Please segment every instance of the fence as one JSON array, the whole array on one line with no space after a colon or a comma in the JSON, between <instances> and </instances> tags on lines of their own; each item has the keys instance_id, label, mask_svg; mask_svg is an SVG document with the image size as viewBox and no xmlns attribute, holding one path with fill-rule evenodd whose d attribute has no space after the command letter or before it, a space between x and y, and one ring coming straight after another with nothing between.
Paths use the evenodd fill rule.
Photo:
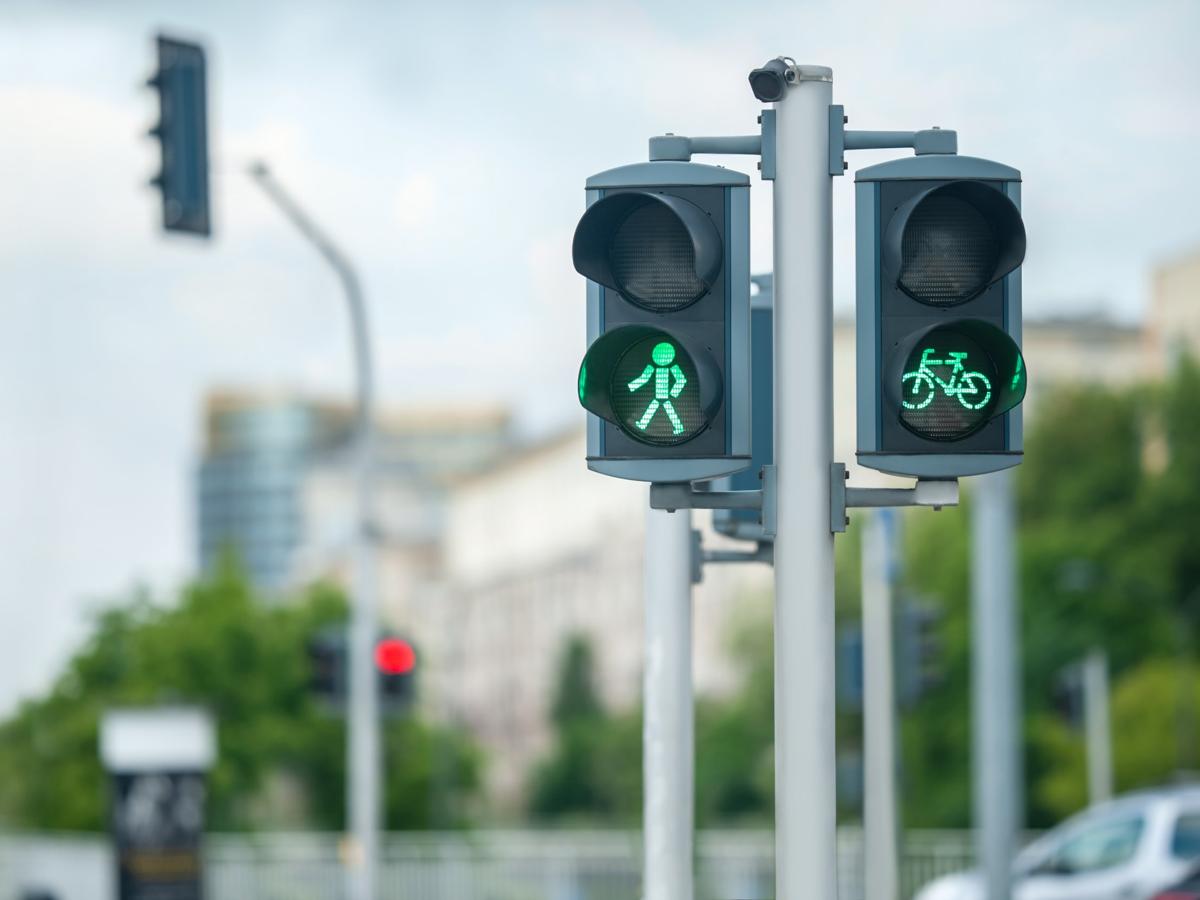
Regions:
<instances>
[{"instance_id":1,"label":"fence","mask_svg":"<svg viewBox=\"0 0 1200 900\"><path fill-rule=\"evenodd\" d=\"M384 840L380 895L387 900L635 900L640 894L640 833L632 831L489 831L392 834ZM266 833L253 835L212 835L204 844L207 900L343 900L339 836L315 833ZM0 835L0 900L16 900L33 887L50 891L57 900L113 900L113 865L109 845L102 836ZM764 900L773 896L773 835L768 831L706 831L697 836L697 900ZM971 838L967 832L908 832L901 858L901 880L905 897L936 876L969 867L974 859ZM840 900L863 900L861 833L844 828L839 835Z\"/></svg>"}]
</instances>

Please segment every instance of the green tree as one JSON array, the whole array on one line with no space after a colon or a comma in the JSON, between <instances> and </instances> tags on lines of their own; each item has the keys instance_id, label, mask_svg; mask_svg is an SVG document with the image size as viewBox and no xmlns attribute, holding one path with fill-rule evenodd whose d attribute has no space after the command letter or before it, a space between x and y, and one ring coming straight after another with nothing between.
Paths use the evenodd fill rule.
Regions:
<instances>
[{"instance_id":1,"label":"green tree","mask_svg":"<svg viewBox=\"0 0 1200 900\"><path fill-rule=\"evenodd\" d=\"M554 746L549 756L534 767L530 788L530 813L539 820L633 822L640 811L641 781L641 722L637 712L611 717L605 709L595 685L594 656L590 642L581 636L572 636L564 648L556 693L550 711L555 730Z\"/></svg>"},{"instance_id":2,"label":"green tree","mask_svg":"<svg viewBox=\"0 0 1200 900\"><path fill-rule=\"evenodd\" d=\"M25 703L0 729L0 815L7 824L27 828L93 830L104 826L106 780L97 756L99 718L107 707L168 703L201 704L212 711L218 726L218 758L210 777L209 821L215 829L238 829L277 824L279 813L269 799L273 778L295 786L308 808L307 820L324 828L340 828L343 818L344 724L320 710L309 695L306 644L316 630L345 620L345 602L332 588L317 586L289 604L269 603L255 596L237 567L229 560L208 577L186 588L175 606L160 606L142 594L99 615L92 635L44 697ZM462 810L479 783L480 758L460 734L431 726L415 718L385 727L389 758L387 808L389 825L425 828L439 811ZM435 785L453 795L449 803L430 802ZM438 772L433 760L443 760L448 777Z\"/></svg>"}]
</instances>

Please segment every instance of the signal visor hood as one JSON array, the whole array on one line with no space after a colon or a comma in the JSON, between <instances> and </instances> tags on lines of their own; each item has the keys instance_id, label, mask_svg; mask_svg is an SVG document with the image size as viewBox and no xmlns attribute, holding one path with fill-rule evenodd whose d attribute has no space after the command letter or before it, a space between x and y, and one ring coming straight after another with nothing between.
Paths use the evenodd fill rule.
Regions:
<instances>
[{"instance_id":1,"label":"signal visor hood","mask_svg":"<svg viewBox=\"0 0 1200 900\"><path fill-rule=\"evenodd\" d=\"M707 214L694 204L677 196L651 192L633 191L607 195L589 206L577 226L573 239L572 256L576 270L590 280L626 295L627 291L613 271L611 247L613 237L625 221L635 212L648 204L657 204L669 212L687 235L691 245L693 275L708 289L715 281L722 266L723 246L719 232ZM626 297L636 303L638 298Z\"/></svg>"}]
</instances>

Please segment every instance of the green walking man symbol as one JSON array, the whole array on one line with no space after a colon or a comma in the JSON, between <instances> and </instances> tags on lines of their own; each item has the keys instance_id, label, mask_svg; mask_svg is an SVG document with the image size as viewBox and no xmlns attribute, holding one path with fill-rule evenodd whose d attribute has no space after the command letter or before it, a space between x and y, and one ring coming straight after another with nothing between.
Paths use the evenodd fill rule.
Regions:
<instances>
[{"instance_id":1,"label":"green walking man symbol","mask_svg":"<svg viewBox=\"0 0 1200 900\"><path fill-rule=\"evenodd\" d=\"M645 431L660 408L665 412L671 424L675 435L683 434L685 428L672 402L679 397L688 382L681 367L675 362L676 349L671 343L663 341L654 346L651 354L653 362L648 364L640 375L627 385L631 393L637 392L654 378L654 397L636 423L638 429ZM671 386L672 375L676 381Z\"/></svg>"}]
</instances>

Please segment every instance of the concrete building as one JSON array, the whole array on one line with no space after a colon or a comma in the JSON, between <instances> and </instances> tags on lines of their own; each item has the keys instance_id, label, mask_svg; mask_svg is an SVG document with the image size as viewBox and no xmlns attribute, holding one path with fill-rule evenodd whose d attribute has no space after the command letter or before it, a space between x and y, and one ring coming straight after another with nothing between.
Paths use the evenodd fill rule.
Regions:
<instances>
[{"instance_id":1,"label":"concrete building","mask_svg":"<svg viewBox=\"0 0 1200 900\"><path fill-rule=\"evenodd\" d=\"M429 701L440 713L467 725L489 751L488 773L492 797L503 807L512 807L520 798L530 764L549 747L548 715L563 647L571 634L587 634L596 650L597 682L611 708L629 708L640 697L643 656L643 549L648 490L644 484L607 478L586 470L584 433L580 427L526 449L485 474L463 482L452 494L446 538L446 585L414 616L432 664L427 668ZM769 597L770 570L762 565L709 567L694 596L695 681L699 693L727 691L736 678L727 647L731 629ZM696 512L696 524L703 527L709 517Z\"/></svg>"},{"instance_id":2,"label":"concrete building","mask_svg":"<svg viewBox=\"0 0 1200 900\"><path fill-rule=\"evenodd\" d=\"M275 595L323 576L341 580L348 576L348 554L354 518L352 443L353 410L348 406L289 394L222 391L209 396L205 411L205 444L196 476L198 557L201 568L208 568L226 547L236 552L257 587ZM381 585L385 617L403 625L406 615L405 602L415 585L430 580L440 569L447 491L456 479L489 467L511 447L508 412L501 409L440 408L379 416L376 513L384 536Z\"/></svg>"},{"instance_id":3,"label":"concrete building","mask_svg":"<svg viewBox=\"0 0 1200 900\"><path fill-rule=\"evenodd\" d=\"M1152 293L1145 331L1144 351L1147 362L1147 374L1160 377L1168 371L1181 352L1186 351L1200 359L1200 246L1189 252L1162 264L1155 269L1152 278Z\"/></svg>"}]
</instances>

